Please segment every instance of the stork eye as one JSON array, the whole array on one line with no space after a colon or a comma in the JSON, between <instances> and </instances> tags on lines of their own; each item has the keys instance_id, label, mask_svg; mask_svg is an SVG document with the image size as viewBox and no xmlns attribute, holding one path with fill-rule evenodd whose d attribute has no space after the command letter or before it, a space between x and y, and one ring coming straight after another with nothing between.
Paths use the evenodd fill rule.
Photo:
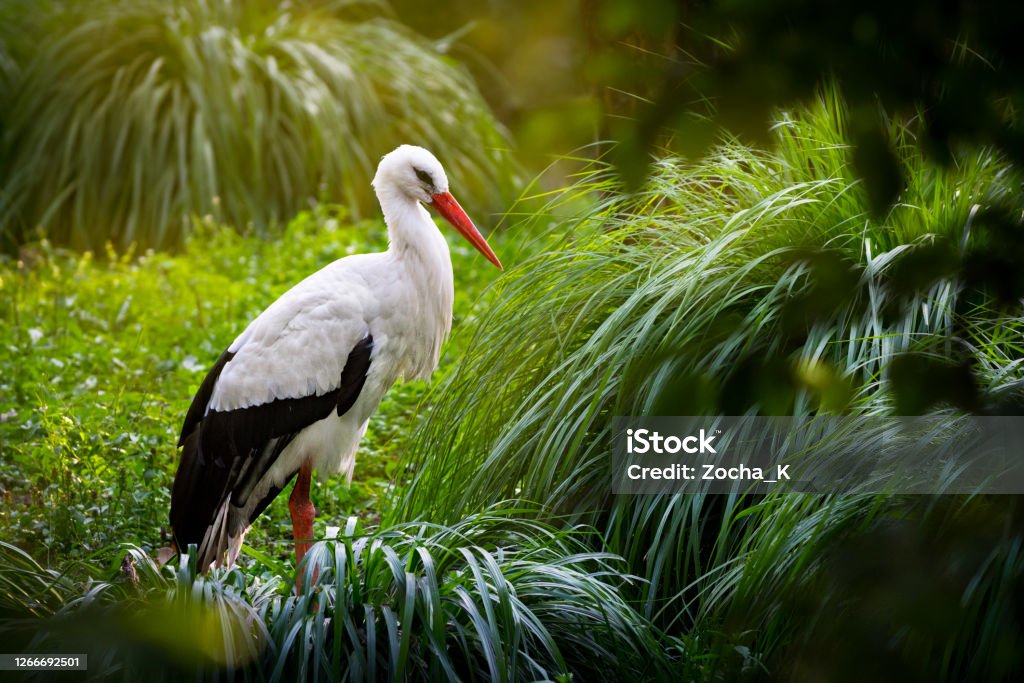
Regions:
<instances>
[{"instance_id":1,"label":"stork eye","mask_svg":"<svg viewBox=\"0 0 1024 683\"><path fill-rule=\"evenodd\" d=\"M428 188L432 188L433 184L432 177L426 172L418 168L414 168L415 173L419 180L425 184Z\"/></svg>"}]
</instances>

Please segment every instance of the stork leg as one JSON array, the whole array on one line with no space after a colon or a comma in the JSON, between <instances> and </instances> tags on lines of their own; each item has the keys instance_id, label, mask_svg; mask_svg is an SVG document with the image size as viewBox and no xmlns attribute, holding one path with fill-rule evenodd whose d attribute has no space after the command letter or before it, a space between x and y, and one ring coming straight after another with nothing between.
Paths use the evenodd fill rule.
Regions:
<instances>
[{"instance_id":1,"label":"stork leg","mask_svg":"<svg viewBox=\"0 0 1024 683\"><path fill-rule=\"evenodd\" d=\"M312 545L311 540L313 536L313 522L315 515L315 508L309 497L311 474L312 468L311 463L307 461L302 467L299 472L289 500L289 509L291 514L293 526L293 533L295 541L296 567L298 569L306 553Z\"/></svg>"}]
</instances>

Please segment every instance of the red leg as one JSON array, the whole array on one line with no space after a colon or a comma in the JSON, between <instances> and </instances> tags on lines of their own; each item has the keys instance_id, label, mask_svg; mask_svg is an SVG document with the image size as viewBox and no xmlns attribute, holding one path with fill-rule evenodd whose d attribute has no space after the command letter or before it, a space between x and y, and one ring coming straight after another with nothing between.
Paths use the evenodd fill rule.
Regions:
<instances>
[{"instance_id":1,"label":"red leg","mask_svg":"<svg viewBox=\"0 0 1024 683\"><path fill-rule=\"evenodd\" d=\"M299 472L289 500L289 507L292 519L295 543L296 563L297 570L306 553L312 545L313 531L313 522L315 515L315 508L309 497L311 473L312 469L311 465L308 461L302 467Z\"/></svg>"}]
</instances>

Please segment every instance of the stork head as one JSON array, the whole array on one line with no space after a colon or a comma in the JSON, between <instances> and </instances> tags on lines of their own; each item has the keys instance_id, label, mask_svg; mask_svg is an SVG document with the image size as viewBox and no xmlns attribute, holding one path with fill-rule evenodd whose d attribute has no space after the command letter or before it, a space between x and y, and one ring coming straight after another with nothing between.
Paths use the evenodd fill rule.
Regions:
<instances>
[{"instance_id":1,"label":"stork head","mask_svg":"<svg viewBox=\"0 0 1024 683\"><path fill-rule=\"evenodd\" d=\"M387 196L397 194L422 203L434 209L494 265L503 270L500 262L484 238L449 191L448 179L442 166L432 153L420 146L402 145L382 158L372 183L383 204Z\"/></svg>"}]
</instances>

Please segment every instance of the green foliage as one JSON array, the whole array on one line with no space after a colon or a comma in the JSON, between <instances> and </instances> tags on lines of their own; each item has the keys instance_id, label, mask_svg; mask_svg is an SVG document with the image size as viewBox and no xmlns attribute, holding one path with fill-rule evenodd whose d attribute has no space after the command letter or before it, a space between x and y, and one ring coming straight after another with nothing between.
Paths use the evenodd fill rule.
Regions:
<instances>
[{"instance_id":1,"label":"green foliage","mask_svg":"<svg viewBox=\"0 0 1024 683\"><path fill-rule=\"evenodd\" d=\"M1019 179L994 152L965 155L950 169L925 162L905 126L891 122L891 139L909 178L897 205L882 218L873 218L870 196L853 171L842 103L828 94L810 111L780 116L773 151L761 152L730 141L697 165L668 156L655 160L645 189L628 194L609 165L598 161L571 187L550 199L550 214L586 195L600 199L557 228L562 244L521 264L500 282L493 305L470 330L469 351L432 396L433 408L406 462L412 481L395 500L397 519L455 520L504 498L523 498L601 530L609 550L625 557L632 571L648 579L637 596L645 613L669 630L694 628L727 652L733 644L774 670L788 667L780 646L813 637L815 624L828 619L841 593L826 570L839 541L869 539L896 518L927 519L921 506L885 498L769 495L759 499L712 496L609 496L611 416L647 414L808 414L816 411L887 415L897 405L995 410L1020 405L1022 324L1018 306L1001 303L995 280L976 277L972 253L997 258L990 246L1003 228L991 215L1020 214ZM990 664L1006 645L987 612L974 613L971 624L929 631L905 620L932 597L923 591L886 633L897 656L940 650L973 675L1013 670ZM987 558L971 555L967 571L946 588L959 600L972 593L975 582L998 586L998 600L1008 600L1022 570L1010 549L1020 540L1011 531L992 540L1012 579L1001 585ZM931 394L935 367L961 368L949 376L970 378L956 390ZM998 530L1009 524L1006 508L992 507L983 517ZM946 253L925 269L914 262L936 244ZM923 663L922 679L959 674ZM938 548L930 566L937 573L949 560ZM551 220L540 214L524 229ZM860 647L876 647L861 634Z\"/></svg>"},{"instance_id":2,"label":"green foliage","mask_svg":"<svg viewBox=\"0 0 1024 683\"><path fill-rule=\"evenodd\" d=\"M0 127L0 236L8 248L37 238L37 229L54 244L101 250L110 241L121 251L134 244L157 247L179 246L195 214L268 234L316 200L343 202L356 215L377 210L369 183L378 159L402 142L428 146L443 162L462 200L478 217L501 205L515 179L505 137L467 74L424 40L374 11L375 2L299 2L284 9L269 1L239 3L222 1L140 2L107 0L97 3L52 3L33 21L12 22L7 31L37 31L31 41L0 29ZM9 57L1 47L7 39L20 41Z\"/></svg>"},{"instance_id":3,"label":"green foliage","mask_svg":"<svg viewBox=\"0 0 1024 683\"><path fill-rule=\"evenodd\" d=\"M183 557L179 565L158 570L144 553L131 549L116 580L79 583L47 574L8 546L0 547L4 560L14 560L0 578L25 587L11 605L52 617L22 627L36 632L29 647L75 647L90 654L90 676L128 679L173 677L199 669L209 676L232 666L245 680L454 680L521 681L544 680L636 680L664 673L655 632L621 597L617 587L630 580L615 557L586 551L583 531L558 531L540 523L512 519L511 510L496 509L446 528L427 524L404 525L369 534L358 533L353 518L340 539L315 545L304 568L304 581L299 592L259 564L249 569L216 570L204 577L196 574L193 558ZM43 611L22 596L40 582L40 577L50 578L50 593L58 595Z\"/></svg>"}]
</instances>

